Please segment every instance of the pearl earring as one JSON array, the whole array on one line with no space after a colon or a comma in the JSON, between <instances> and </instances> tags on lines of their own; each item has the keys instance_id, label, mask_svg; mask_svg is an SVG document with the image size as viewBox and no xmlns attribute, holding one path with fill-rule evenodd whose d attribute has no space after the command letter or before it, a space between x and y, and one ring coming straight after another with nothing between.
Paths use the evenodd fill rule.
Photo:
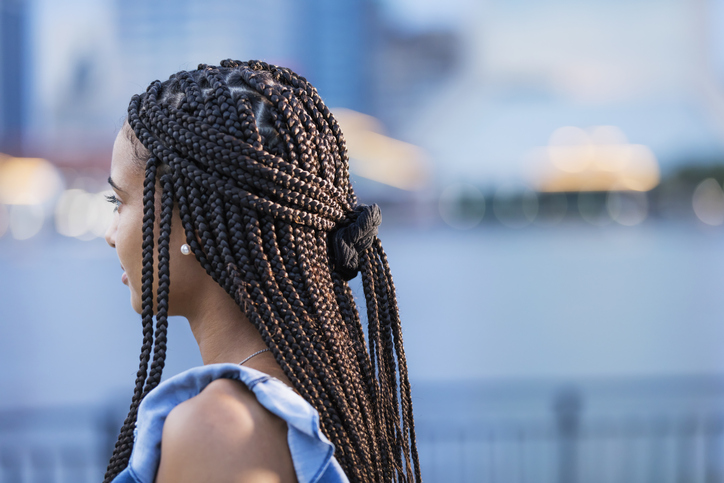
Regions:
<instances>
[{"instance_id":1,"label":"pearl earring","mask_svg":"<svg viewBox=\"0 0 724 483\"><path fill-rule=\"evenodd\" d=\"M182 254L184 255L188 255L191 253L190 246L187 244L183 244L180 248Z\"/></svg>"}]
</instances>

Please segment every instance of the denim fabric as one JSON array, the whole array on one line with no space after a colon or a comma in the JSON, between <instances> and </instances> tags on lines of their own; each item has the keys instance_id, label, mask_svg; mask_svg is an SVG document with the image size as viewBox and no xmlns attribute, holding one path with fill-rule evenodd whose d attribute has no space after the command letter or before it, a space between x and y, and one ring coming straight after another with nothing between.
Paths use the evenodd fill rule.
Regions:
<instances>
[{"instance_id":1,"label":"denim fabric","mask_svg":"<svg viewBox=\"0 0 724 483\"><path fill-rule=\"evenodd\" d=\"M229 378L241 381L254 393L260 403L271 412L287 422L288 430L287 439L299 483L334 483L349 482L333 454L334 446L319 429L319 414L308 402L279 380L259 371L235 364L221 363L192 368L161 383L148 394L140 404L134 438L134 444L128 467L114 479L112 483L153 483L159 465L163 424L167 416L176 405L199 394L209 383L218 378Z\"/></svg>"}]
</instances>

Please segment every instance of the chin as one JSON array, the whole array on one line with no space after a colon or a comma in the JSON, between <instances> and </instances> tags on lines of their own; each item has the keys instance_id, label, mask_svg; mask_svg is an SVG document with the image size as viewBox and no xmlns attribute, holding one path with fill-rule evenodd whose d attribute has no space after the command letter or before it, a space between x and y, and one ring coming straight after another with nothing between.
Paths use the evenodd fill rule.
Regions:
<instances>
[{"instance_id":1,"label":"chin","mask_svg":"<svg viewBox=\"0 0 724 483\"><path fill-rule=\"evenodd\" d=\"M142 312L142 302L140 298L138 297L132 292L131 295L131 300L130 300L132 308L134 309L134 311L140 315Z\"/></svg>"}]
</instances>

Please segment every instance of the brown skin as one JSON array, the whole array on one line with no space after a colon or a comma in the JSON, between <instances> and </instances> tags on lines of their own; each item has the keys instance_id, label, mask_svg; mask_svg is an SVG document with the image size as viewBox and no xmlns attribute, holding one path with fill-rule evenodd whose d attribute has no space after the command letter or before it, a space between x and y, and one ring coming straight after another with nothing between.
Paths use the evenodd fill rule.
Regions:
<instances>
[{"instance_id":1,"label":"brown skin","mask_svg":"<svg viewBox=\"0 0 724 483\"><path fill-rule=\"evenodd\" d=\"M287 441L287 428L285 422L261 406L251 391L241 382L229 379L221 379L212 382L198 395L178 405L170 412L163 429L161 460L156 483L209 481L218 482L296 482L296 478ZM259 350L266 348L261 336L235 302L205 271L193 255L185 256L179 250L186 240L178 209L174 207L169 246L170 285L168 315L181 315L187 319L199 347L203 363L237 363ZM137 313L142 313L142 270L143 170L135 159L133 145L128 138L129 125L125 123L114 144L111 166L111 175L118 204L117 212L105 236L107 243L116 250L122 267L127 274L132 306ZM269 351L253 357L245 365L274 376L291 387L290 382ZM157 182L155 240L159 235L160 186ZM158 259L156 241L154 248L154 260ZM157 273L152 291L157 292Z\"/></svg>"}]
</instances>

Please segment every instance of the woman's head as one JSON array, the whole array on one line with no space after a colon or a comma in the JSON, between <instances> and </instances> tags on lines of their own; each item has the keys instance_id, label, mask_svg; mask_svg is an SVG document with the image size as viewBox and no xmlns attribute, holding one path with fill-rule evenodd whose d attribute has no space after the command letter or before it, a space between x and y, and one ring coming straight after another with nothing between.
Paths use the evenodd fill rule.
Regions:
<instances>
[{"instance_id":1,"label":"woman's head","mask_svg":"<svg viewBox=\"0 0 724 483\"><path fill-rule=\"evenodd\" d=\"M125 123L118 135L114 144L109 181L115 194L109 199L116 205L114 210L116 214L106 232L105 238L109 245L115 248L123 271L122 281L129 286L132 306L137 313L142 314L143 227L144 207L144 173L149 154L138 141L129 125ZM170 284L174 289L168 293L168 315L188 315L192 302L204 294L198 289L210 280L208 275L194 258L183 256L177 248L186 243L184 231L180 219L178 205L174 205L169 238L169 247L175 247L175 250L169 250L168 256ZM154 225L154 239L159 239L161 224L158 217ZM156 196L154 213L160 213L162 209L159 196ZM153 279L152 293L158 293L158 278ZM158 260L158 245L155 245L152 260ZM156 191L161 193L162 189L160 181L156 183Z\"/></svg>"},{"instance_id":2,"label":"woman's head","mask_svg":"<svg viewBox=\"0 0 724 483\"><path fill-rule=\"evenodd\" d=\"M154 81L142 95L133 96L128 112L128 125L115 142L111 174L119 199L125 190L133 191L134 203L123 204L106 238L115 247L127 273L134 307L143 316L144 342L133 401L106 476L107 482L125 466L133 443L132 432L139 401L160 382L165 356L167 315L180 312L185 297L176 272L191 277L210 277L231 296L258 332L297 391L319 411L321 428L336 446L336 458L353 481L420 480L410 396L394 288L384 252L376 236L379 208L359 206L350 182L345 142L337 123L313 87L290 70L255 61L245 62L226 60L219 67L202 65L195 71L174 73L166 82ZM357 309L347 281L361 271L369 325L367 345ZM184 257L177 251L181 243L189 244L194 257ZM154 358L148 371L152 343Z\"/></svg>"}]
</instances>

